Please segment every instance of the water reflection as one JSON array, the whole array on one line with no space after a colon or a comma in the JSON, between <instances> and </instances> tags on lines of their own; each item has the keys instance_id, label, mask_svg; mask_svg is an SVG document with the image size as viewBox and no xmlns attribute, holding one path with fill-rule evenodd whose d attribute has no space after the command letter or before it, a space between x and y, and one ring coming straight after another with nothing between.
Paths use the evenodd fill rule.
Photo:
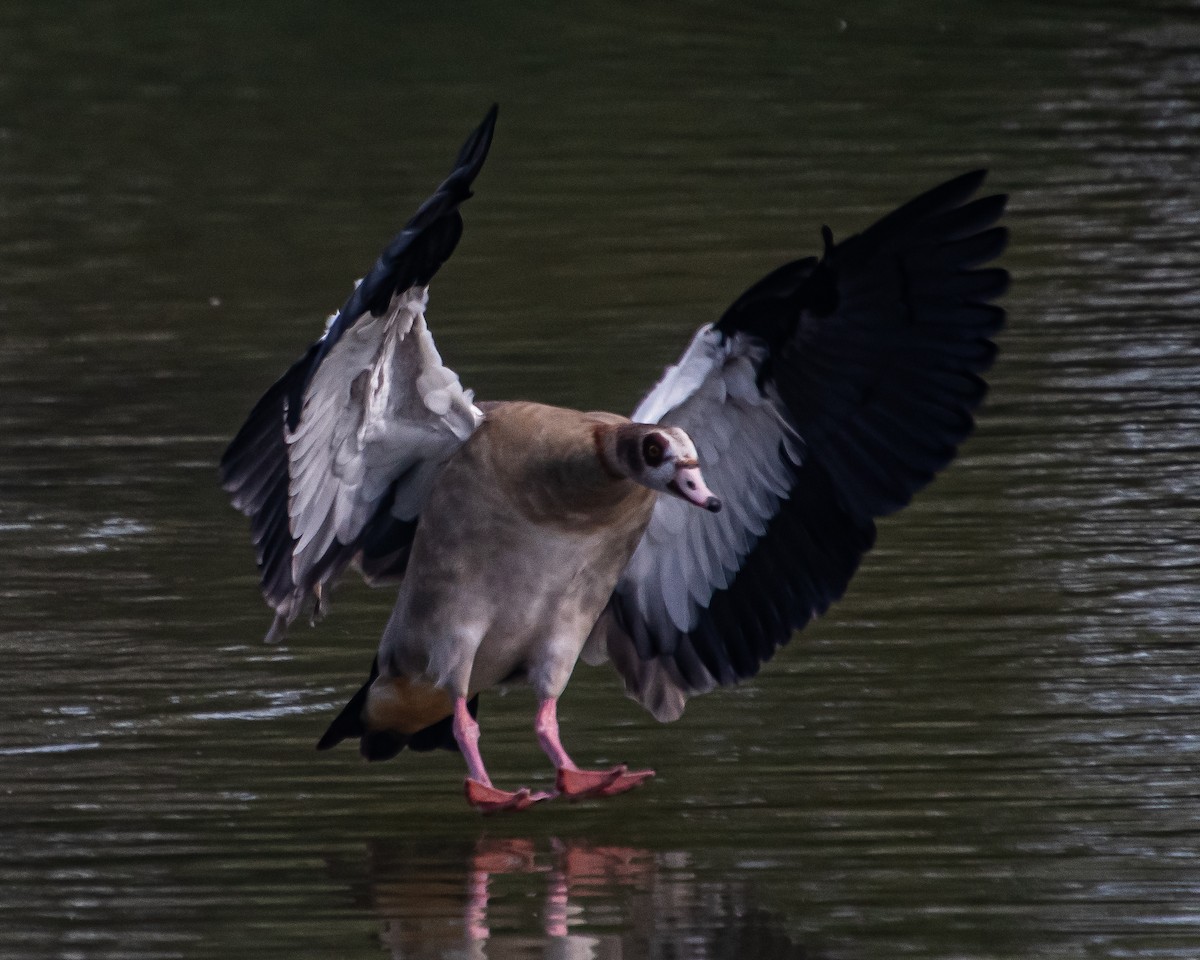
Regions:
<instances>
[{"instance_id":1,"label":"water reflection","mask_svg":"<svg viewBox=\"0 0 1200 960\"><path fill-rule=\"evenodd\" d=\"M375 842L368 850L363 899L382 920L381 943L397 959L452 957L495 958L544 956L576 960L613 960L624 957L685 955L734 960L813 958L819 956L794 940L779 916L757 904L752 883L742 878L721 880L696 867L689 852L652 852L644 848L576 839L486 836L458 847ZM336 874L352 869L345 862L331 865Z\"/></svg>"}]
</instances>

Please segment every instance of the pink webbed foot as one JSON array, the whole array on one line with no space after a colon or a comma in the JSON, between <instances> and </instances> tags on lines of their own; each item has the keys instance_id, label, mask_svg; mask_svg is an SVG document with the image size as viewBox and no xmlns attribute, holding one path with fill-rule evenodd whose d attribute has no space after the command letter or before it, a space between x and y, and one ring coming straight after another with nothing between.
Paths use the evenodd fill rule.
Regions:
<instances>
[{"instance_id":1,"label":"pink webbed foot","mask_svg":"<svg viewBox=\"0 0 1200 960\"><path fill-rule=\"evenodd\" d=\"M654 776L654 771L648 770L629 772L627 766L622 764L608 770L594 771L578 769L563 747L559 735L556 698L548 697L541 702L535 725L543 750L555 765L557 771L556 784L559 794L573 800L596 797L608 797L628 791Z\"/></svg>"},{"instance_id":2,"label":"pink webbed foot","mask_svg":"<svg viewBox=\"0 0 1200 960\"><path fill-rule=\"evenodd\" d=\"M555 794L544 792L535 793L524 787L514 792L501 790L468 777L465 781L465 791L467 802L484 814L489 814L507 811L523 811L537 803L554 798Z\"/></svg>"},{"instance_id":3,"label":"pink webbed foot","mask_svg":"<svg viewBox=\"0 0 1200 960\"><path fill-rule=\"evenodd\" d=\"M571 800L599 797L611 797L635 788L655 775L654 770L645 770L629 772L625 764L621 764L608 770L597 771L559 768L557 772L556 784L559 794Z\"/></svg>"}]
</instances>

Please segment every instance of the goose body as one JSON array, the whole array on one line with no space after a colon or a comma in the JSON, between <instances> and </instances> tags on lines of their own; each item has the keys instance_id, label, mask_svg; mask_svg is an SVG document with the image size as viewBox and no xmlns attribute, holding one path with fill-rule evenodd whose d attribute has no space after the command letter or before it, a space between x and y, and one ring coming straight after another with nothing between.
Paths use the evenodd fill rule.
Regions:
<instances>
[{"instance_id":1,"label":"goose body","mask_svg":"<svg viewBox=\"0 0 1200 960\"><path fill-rule=\"evenodd\" d=\"M1006 288L1007 273L987 265L1005 246L1002 195L972 199L984 173L966 174L929 191L838 245L824 227L825 254L784 264L748 289L715 323L705 325L629 418L523 402L477 403L439 356L425 319L429 281L458 243L463 203L491 145L496 108L463 145L453 171L395 238L316 342L257 403L222 459L221 476L235 506L250 517L265 598L277 615L269 636L279 638L307 603L322 612L335 579L352 564L372 583L400 583L368 680L333 722L318 747L357 737L368 759L385 759L404 749L459 748L468 764L467 799L483 811L524 808L551 795L494 788L481 758L476 711L480 694L504 684L528 682L538 699L537 738L558 771L556 796L608 796L641 784L652 771L580 770L560 741L555 707L580 657L594 663L611 660L631 695L664 722L680 715L687 697L751 677L791 635L842 595L861 557L875 541L875 519L901 508L949 462L970 431L1004 313L990 302Z\"/></svg>"},{"instance_id":2,"label":"goose body","mask_svg":"<svg viewBox=\"0 0 1200 960\"><path fill-rule=\"evenodd\" d=\"M584 644L649 521L655 497L651 490L604 469L595 440L596 432L613 428L619 418L527 403L503 403L490 406L478 430L444 468L426 504L413 543L410 565L422 575L405 577L379 650L381 672L393 676L416 676L460 696L471 696L515 678L526 678L540 697L557 697L565 687Z\"/></svg>"}]
</instances>

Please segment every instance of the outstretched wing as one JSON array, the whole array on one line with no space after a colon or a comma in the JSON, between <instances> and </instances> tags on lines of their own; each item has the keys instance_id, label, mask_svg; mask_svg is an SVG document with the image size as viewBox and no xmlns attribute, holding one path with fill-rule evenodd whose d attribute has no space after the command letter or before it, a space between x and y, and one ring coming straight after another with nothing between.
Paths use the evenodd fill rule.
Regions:
<instances>
[{"instance_id":1,"label":"outstretched wing","mask_svg":"<svg viewBox=\"0 0 1200 960\"><path fill-rule=\"evenodd\" d=\"M454 372L443 365L425 321L428 282L457 246L463 227L459 206L469 197L492 140L497 111L495 105L461 148L453 171L396 236L317 341L261 398L222 457L219 476L235 507L250 517L265 599L277 614L269 639L281 636L311 593L319 606L325 589L353 559L369 580L403 573L419 513L438 468L472 434L481 416Z\"/></svg>"},{"instance_id":2,"label":"outstretched wing","mask_svg":"<svg viewBox=\"0 0 1200 960\"><path fill-rule=\"evenodd\" d=\"M839 598L876 535L874 518L899 510L949 462L973 426L972 414L987 390L980 375L994 360L992 337L1004 324L1004 311L989 303L1008 286L1005 270L980 267L1002 253L1008 233L995 225L1005 207L1004 195L970 200L984 179L983 171L964 175L917 197L862 233L835 245L826 227L824 256L785 264L743 293L715 325L706 326L633 414L633 420L681 426L696 443L706 480L726 507L718 515L694 509L676 498L660 498L644 535L595 629L589 651L605 647L631 693L662 721L679 717L687 696L749 678L797 630Z\"/></svg>"}]
</instances>

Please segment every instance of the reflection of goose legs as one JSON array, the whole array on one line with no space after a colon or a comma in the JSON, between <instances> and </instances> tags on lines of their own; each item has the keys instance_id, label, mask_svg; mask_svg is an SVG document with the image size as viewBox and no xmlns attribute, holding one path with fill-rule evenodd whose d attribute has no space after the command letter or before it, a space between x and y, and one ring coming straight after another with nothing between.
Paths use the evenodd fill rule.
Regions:
<instances>
[{"instance_id":1,"label":"reflection of goose legs","mask_svg":"<svg viewBox=\"0 0 1200 960\"><path fill-rule=\"evenodd\" d=\"M580 769L572 760L561 743L556 711L556 699L549 698L542 701L538 711L535 726L542 748L557 768L556 786L560 794L570 799L611 796L628 791L654 776L654 770L629 771L625 764L620 764L608 770L593 771Z\"/></svg>"},{"instance_id":2,"label":"reflection of goose legs","mask_svg":"<svg viewBox=\"0 0 1200 960\"><path fill-rule=\"evenodd\" d=\"M467 900L464 913L464 924L468 938L473 941L485 941L491 936L488 918L489 885L491 876L498 874L530 874L542 872L535 861L535 847L533 841L525 838L497 839L481 838L468 861ZM482 953L471 952L470 957L483 956Z\"/></svg>"},{"instance_id":3,"label":"reflection of goose legs","mask_svg":"<svg viewBox=\"0 0 1200 960\"><path fill-rule=\"evenodd\" d=\"M490 933L487 914L489 874L486 870L475 869L469 874L467 902L464 914L465 931L469 940L475 941L488 940Z\"/></svg>"},{"instance_id":4,"label":"reflection of goose legs","mask_svg":"<svg viewBox=\"0 0 1200 960\"><path fill-rule=\"evenodd\" d=\"M568 920L570 911L568 878L559 867L555 866L551 870L547 880L543 920L543 928L547 937L557 938L568 936Z\"/></svg>"},{"instance_id":5,"label":"reflection of goose legs","mask_svg":"<svg viewBox=\"0 0 1200 960\"><path fill-rule=\"evenodd\" d=\"M470 714L465 697L460 697L455 700L453 729L454 735L467 763L469 775L465 783L465 791L468 802L485 814L509 810L517 811L526 809L535 803L552 798L554 794L542 792L535 793L524 787L515 792L505 791L493 787L483 762L478 746L480 733L478 724Z\"/></svg>"},{"instance_id":6,"label":"reflection of goose legs","mask_svg":"<svg viewBox=\"0 0 1200 960\"><path fill-rule=\"evenodd\" d=\"M537 854L534 841L527 838L485 838L480 839L467 862L466 891L463 915L465 933L471 944L466 956L480 958L486 956L482 945L492 937L489 919L490 882L492 877L503 875L542 875L546 879L543 912L543 931L548 938L567 938L568 944L552 951L554 956L577 958L594 957L601 942L598 938L570 933L570 926L582 917L587 899L604 891L625 889L644 892L649 888L644 882L656 865L648 851L618 846L593 846L585 842L549 839L552 856L548 865Z\"/></svg>"}]
</instances>

